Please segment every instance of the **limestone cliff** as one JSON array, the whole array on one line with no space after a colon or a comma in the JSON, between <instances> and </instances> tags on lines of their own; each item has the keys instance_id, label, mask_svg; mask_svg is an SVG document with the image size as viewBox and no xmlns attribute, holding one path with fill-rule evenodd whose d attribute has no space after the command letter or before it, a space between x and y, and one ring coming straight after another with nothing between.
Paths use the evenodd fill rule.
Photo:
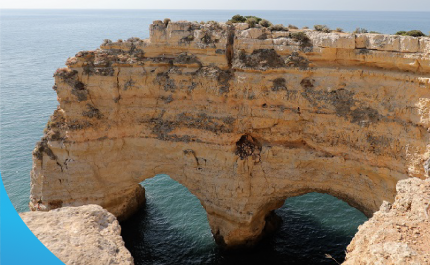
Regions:
<instances>
[{"instance_id":1,"label":"limestone cliff","mask_svg":"<svg viewBox=\"0 0 430 265\"><path fill-rule=\"evenodd\" d=\"M109 212L97 205L86 205L78 207L66 207L46 212L31 212L21 213L20 216L37 238L55 255L63 262L68 265L89 264L130 265L134 264L133 259L130 253L125 247L121 235L121 228L115 217Z\"/></svg>"},{"instance_id":2,"label":"limestone cliff","mask_svg":"<svg viewBox=\"0 0 430 265\"><path fill-rule=\"evenodd\" d=\"M286 198L316 191L330 194L344 200L369 216L379 208L383 201L394 202L397 181L411 177L424 178L428 176L430 107L430 39L374 34L322 33L311 31L270 31L265 28L248 28L247 24L200 24L185 22L164 23L156 20L150 27L150 38L143 40L136 38L114 42L107 40L97 50L80 52L67 60L67 68L56 70L54 87L60 104L48 123L45 135L33 151L33 169L31 173L31 209L47 210L65 206L74 206L92 203L99 204L121 219L128 218L144 201L144 190L138 183L159 173L167 174L188 188L200 201L206 210L213 234L219 244L230 247L254 244L262 235L271 212L282 205Z\"/></svg>"},{"instance_id":3,"label":"limestone cliff","mask_svg":"<svg viewBox=\"0 0 430 265\"><path fill-rule=\"evenodd\" d=\"M356 265L367 264L377 265L400 264L430 264L430 220L429 216L430 212L430 179L422 180L414 178L399 181L397 185L397 195L395 201L392 205L388 203L384 203L379 211L375 213L371 219L359 227L359 231L355 236L348 248L345 265Z\"/></svg>"}]
</instances>

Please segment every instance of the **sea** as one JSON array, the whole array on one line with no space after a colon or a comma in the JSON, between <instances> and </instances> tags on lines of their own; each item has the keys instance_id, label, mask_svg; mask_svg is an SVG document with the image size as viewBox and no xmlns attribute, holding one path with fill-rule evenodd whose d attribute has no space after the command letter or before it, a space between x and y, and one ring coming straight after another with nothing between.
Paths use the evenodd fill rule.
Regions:
<instances>
[{"instance_id":1,"label":"sea","mask_svg":"<svg viewBox=\"0 0 430 265\"><path fill-rule=\"evenodd\" d=\"M5 188L17 212L28 211L30 183L30 172L32 165L32 150L43 135L43 128L58 104L55 92L51 89L54 84L53 74L57 68L64 67L67 58L75 55L78 51L96 49L106 39L127 39L131 37L147 38L149 34L148 26L152 21L164 19L198 21L226 21L235 14L260 16L275 24L294 25L301 27L321 24L351 32L357 28L364 28L370 31L393 34L398 31L416 29L428 34L430 30L430 12L309 11L207 10L24 10L0 9L0 170ZM128 221L121 223L123 236L126 246L131 252L137 265L142 264L335 264L344 260L346 247L361 224L368 219L361 213L344 202L327 194L311 193L286 200L284 206L276 211L283 221L280 229L260 243L252 251L228 252L218 249L212 237L205 212L198 200L185 188L166 175L158 175L142 183L146 190L147 204ZM326 254L332 255L333 259L327 258Z\"/></svg>"}]
</instances>

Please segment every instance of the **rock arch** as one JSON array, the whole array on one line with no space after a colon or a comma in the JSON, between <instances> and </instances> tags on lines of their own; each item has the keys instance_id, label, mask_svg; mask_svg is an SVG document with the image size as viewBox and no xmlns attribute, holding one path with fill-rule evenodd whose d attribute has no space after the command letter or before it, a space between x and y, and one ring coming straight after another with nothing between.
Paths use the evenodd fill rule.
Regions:
<instances>
[{"instance_id":1,"label":"rock arch","mask_svg":"<svg viewBox=\"0 0 430 265\"><path fill-rule=\"evenodd\" d=\"M67 68L57 70L55 90L60 104L48 123L44 136L33 151L33 169L31 173L31 209L47 210L69 205L100 204L121 219L128 218L144 201L144 191L138 183L159 173L165 173L188 188L201 202L207 212L210 225L217 242L228 247L254 244L262 236L267 218L286 198L313 191L328 193L344 200L369 216L385 201L393 201L396 193L395 186L398 180L413 177L425 178L428 174L429 145L430 73L430 39L372 34L320 33L306 30L300 39L294 32L272 32L264 28L247 29L246 25L207 24L203 25L188 22L162 23L156 20L151 26L150 38L145 40L135 38L116 42L106 41L98 50L80 52L67 61Z\"/></svg>"}]
</instances>

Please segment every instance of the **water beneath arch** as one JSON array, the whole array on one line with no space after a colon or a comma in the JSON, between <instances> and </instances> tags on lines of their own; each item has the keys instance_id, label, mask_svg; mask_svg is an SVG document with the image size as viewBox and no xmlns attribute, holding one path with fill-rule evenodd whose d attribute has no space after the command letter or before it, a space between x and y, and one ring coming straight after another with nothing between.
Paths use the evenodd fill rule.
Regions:
<instances>
[{"instance_id":1,"label":"water beneath arch","mask_svg":"<svg viewBox=\"0 0 430 265\"><path fill-rule=\"evenodd\" d=\"M217 248L211 234L205 211L197 198L193 195L183 186L166 175L159 175L143 182L146 192L147 203L137 214L127 221L122 223L122 235L127 247L133 255L136 265L145 264L336 264L333 260L325 258L325 254L330 254L339 262L343 262L346 247L356 232L359 225L368 220L361 212L335 197L326 194L312 193L287 199L283 207L275 211L282 218L283 223L277 232L264 240L252 250L233 253L226 253Z\"/></svg>"}]
</instances>

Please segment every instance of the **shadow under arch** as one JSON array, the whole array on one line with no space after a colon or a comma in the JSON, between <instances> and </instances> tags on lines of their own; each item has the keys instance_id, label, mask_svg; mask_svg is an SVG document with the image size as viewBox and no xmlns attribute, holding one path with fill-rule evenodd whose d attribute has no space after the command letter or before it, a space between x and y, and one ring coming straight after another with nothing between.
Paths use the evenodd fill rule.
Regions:
<instances>
[{"instance_id":1,"label":"shadow under arch","mask_svg":"<svg viewBox=\"0 0 430 265\"><path fill-rule=\"evenodd\" d=\"M294 261L289 264L336 264L333 260L325 258L325 254L329 254L335 258L338 262L343 262L346 248L356 233L358 227L368 219L364 213L350 205L341 199L331 195L322 193L312 192L306 194L288 198L280 209L275 210L275 214L282 219L282 223L276 232L267 239L274 247L283 246L287 253L283 253L281 256L294 257Z\"/></svg>"},{"instance_id":2,"label":"shadow under arch","mask_svg":"<svg viewBox=\"0 0 430 265\"><path fill-rule=\"evenodd\" d=\"M200 203L199 199L195 196L184 186L175 180L164 174L159 174L140 183L145 189L146 203L128 220L121 222L122 231L121 233L125 242L126 246L130 251L135 260L135 264L183 264L184 261L197 261L195 257L199 257L199 261L195 264L206 263L212 259L217 247L214 240L208 223L206 211Z\"/></svg>"},{"instance_id":3,"label":"shadow under arch","mask_svg":"<svg viewBox=\"0 0 430 265\"><path fill-rule=\"evenodd\" d=\"M273 233L266 237L253 248L234 252L227 252L218 247L214 242L205 212L198 199L188 191L188 189L166 175L158 175L142 182L146 190L146 205L127 221L121 223L123 236L126 246L133 255L136 265L143 264L305 264L336 264L333 260L324 258L326 253L331 255L339 262L343 261L345 249L356 232L358 225L367 220L365 215L345 202L331 195L314 192L287 198L283 206L274 211L282 220L280 227Z\"/></svg>"}]
</instances>

